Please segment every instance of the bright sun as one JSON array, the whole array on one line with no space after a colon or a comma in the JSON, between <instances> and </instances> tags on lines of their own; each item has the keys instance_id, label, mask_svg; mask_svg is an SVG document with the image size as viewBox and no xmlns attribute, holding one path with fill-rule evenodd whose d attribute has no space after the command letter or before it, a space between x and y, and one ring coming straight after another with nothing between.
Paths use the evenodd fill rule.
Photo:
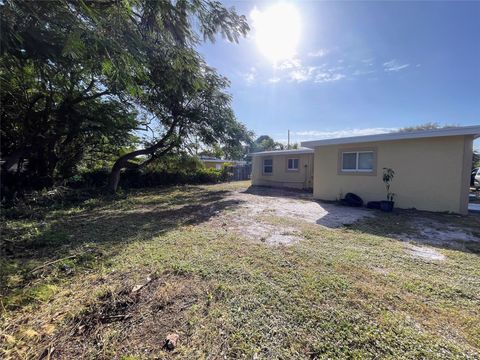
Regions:
<instances>
[{"instance_id":1,"label":"bright sun","mask_svg":"<svg viewBox=\"0 0 480 360\"><path fill-rule=\"evenodd\" d=\"M268 58L275 63L283 60L292 58L295 54L300 36L300 18L298 10L294 5L286 3L280 3L270 7L263 11L254 8L251 15L255 32L255 40L260 51Z\"/></svg>"}]
</instances>

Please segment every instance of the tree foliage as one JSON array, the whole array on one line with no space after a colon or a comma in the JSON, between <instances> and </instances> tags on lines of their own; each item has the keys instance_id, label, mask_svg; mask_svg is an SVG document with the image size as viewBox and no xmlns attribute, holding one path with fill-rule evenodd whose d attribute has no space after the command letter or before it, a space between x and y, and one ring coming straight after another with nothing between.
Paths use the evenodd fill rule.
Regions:
<instances>
[{"instance_id":1,"label":"tree foliage","mask_svg":"<svg viewBox=\"0 0 480 360\"><path fill-rule=\"evenodd\" d=\"M276 142L275 143L274 139L267 135L263 135L259 137L251 144L252 152L268 151L273 150L282 150L284 149L284 145L282 143Z\"/></svg>"},{"instance_id":2,"label":"tree foliage","mask_svg":"<svg viewBox=\"0 0 480 360\"><path fill-rule=\"evenodd\" d=\"M217 1L207 0L154 1L150 0L87 1L59 0L31 2L16 0L6 0L1 5L1 51L0 77L2 110L1 121L2 176L15 165L24 162L26 166L25 176L42 177L51 182L73 175L82 161L110 161L117 158L112 172L111 188L115 191L120 170L139 155L146 156L146 161L167 154L175 148L187 147L195 138L205 144L221 144L232 147L249 138L248 130L237 121L230 105L231 99L226 90L229 84L227 79L219 75L205 63L195 48L202 40L214 41L217 33L232 41L236 41L248 31L246 20L232 9L227 9ZM151 134L140 146L137 136L142 129Z\"/></svg>"},{"instance_id":3,"label":"tree foliage","mask_svg":"<svg viewBox=\"0 0 480 360\"><path fill-rule=\"evenodd\" d=\"M401 132L411 132L429 130L442 129L452 128L458 126L456 125L440 125L439 123L435 122L428 122L423 124L407 127L403 127L396 131Z\"/></svg>"},{"instance_id":4,"label":"tree foliage","mask_svg":"<svg viewBox=\"0 0 480 360\"><path fill-rule=\"evenodd\" d=\"M473 152L472 161L472 169L480 167L480 151L479 151L475 149Z\"/></svg>"}]
</instances>

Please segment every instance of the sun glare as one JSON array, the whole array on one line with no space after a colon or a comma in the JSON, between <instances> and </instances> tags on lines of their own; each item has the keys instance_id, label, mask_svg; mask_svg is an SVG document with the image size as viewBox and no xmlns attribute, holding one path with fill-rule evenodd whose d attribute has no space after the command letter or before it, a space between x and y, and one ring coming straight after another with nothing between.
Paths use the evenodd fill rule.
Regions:
<instances>
[{"instance_id":1,"label":"sun glare","mask_svg":"<svg viewBox=\"0 0 480 360\"><path fill-rule=\"evenodd\" d=\"M252 10L251 15L253 22L255 40L260 51L275 64L279 61L292 58L295 54L300 36L300 16L298 10L294 5L286 3L278 3L260 12L256 7Z\"/></svg>"}]
</instances>

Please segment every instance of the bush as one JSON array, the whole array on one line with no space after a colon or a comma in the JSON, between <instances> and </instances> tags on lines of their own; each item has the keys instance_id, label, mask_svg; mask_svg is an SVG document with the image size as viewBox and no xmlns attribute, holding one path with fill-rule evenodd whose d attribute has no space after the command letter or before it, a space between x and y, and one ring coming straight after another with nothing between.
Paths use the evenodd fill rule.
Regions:
<instances>
[{"instance_id":1,"label":"bush","mask_svg":"<svg viewBox=\"0 0 480 360\"><path fill-rule=\"evenodd\" d=\"M219 170L204 167L198 159L190 157L181 157L179 161L174 158L165 160L140 169L127 169L121 173L119 186L124 189L173 185L217 183L227 181L230 176L226 167ZM67 189L101 189L107 186L110 174L110 169L95 169L90 171L84 171L67 179L55 184L52 179L28 178L23 174L9 173L7 177L2 173L1 190L1 203L12 205L22 199L28 202L32 196L43 201L50 201L55 197L63 198ZM60 188L62 195L57 195ZM78 190L71 193L77 194Z\"/></svg>"},{"instance_id":2,"label":"bush","mask_svg":"<svg viewBox=\"0 0 480 360\"><path fill-rule=\"evenodd\" d=\"M151 187L171 185L216 183L226 181L228 177L228 173L224 169L220 170L212 169L199 168L194 170L170 172L163 170L155 170L149 169L145 170L133 169L128 169L121 173L120 184L120 188L134 188ZM108 170L94 170L96 171L86 172L68 179L66 186L75 188L90 187L98 188L108 185L108 179L110 174Z\"/></svg>"},{"instance_id":3,"label":"bush","mask_svg":"<svg viewBox=\"0 0 480 360\"><path fill-rule=\"evenodd\" d=\"M183 184L193 184L216 183L223 181L222 171L213 169L197 169L189 172L180 171L176 172L154 171L126 170L122 175L120 182L120 186L123 188L133 188L150 187Z\"/></svg>"},{"instance_id":4,"label":"bush","mask_svg":"<svg viewBox=\"0 0 480 360\"><path fill-rule=\"evenodd\" d=\"M81 173L70 178L66 180L66 186L74 188L78 188L91 187L98 188L106 186L108 182L110 171L106 169L97 169L90 171Z\"/></svg>"}]
</instances>

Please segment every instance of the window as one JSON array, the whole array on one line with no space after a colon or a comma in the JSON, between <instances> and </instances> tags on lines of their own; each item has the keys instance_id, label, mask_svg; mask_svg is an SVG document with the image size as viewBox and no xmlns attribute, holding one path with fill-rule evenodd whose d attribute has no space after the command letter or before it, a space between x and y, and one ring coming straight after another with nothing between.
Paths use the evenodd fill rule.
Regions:
<instances>
[{"instance_id":1,"label":"window","mask_svg":"<svg viewBox=\"0 0 480 360\"><path fill-rule=\"evenodd\" d=\"M345 171L355 171L356 169L356 157L357 153L343 153L342 156L342 170Z\"/></svg>"},{"instance_id":2,"label":"window","mask_svg":"<svg viewBox=\"0 0 480 360\"><path fill-rule=\"evenodd\" d=\"M222 168L222 164L216 164L215 166L216 170L221 170Z\"/></svg>"},{"instance_id":3,"label":"window","mask_svg":"<svg viewBox=\"0 0 480 360\"><path fill-rule=\"evenodd\" d=\"M266 174L272 174L273 172L273 160L271 159L264 159L263 162L263 173Z\"/></svg>"},{"instance_id":4,"label":"window","mask_svg":"<svg viewBox=\"0 0 480 360\"><path fill-rule=\"evenodd\" d=\"M374 155L373 151L359 151L355 152L342 152L342 171L347 172L372 172L374 168Z\"/></svg>"},{"instance_id":5,"label":"window","mask_svg":"<svg viewBox=\"0 0 480 360\"><path fill-rule=\"evenodd\" d=\"M291 171L295 171L299 170L299 159L297 158L289 158L291 159L287 159L287 170Z\"/></svg>"}]
</instances>

